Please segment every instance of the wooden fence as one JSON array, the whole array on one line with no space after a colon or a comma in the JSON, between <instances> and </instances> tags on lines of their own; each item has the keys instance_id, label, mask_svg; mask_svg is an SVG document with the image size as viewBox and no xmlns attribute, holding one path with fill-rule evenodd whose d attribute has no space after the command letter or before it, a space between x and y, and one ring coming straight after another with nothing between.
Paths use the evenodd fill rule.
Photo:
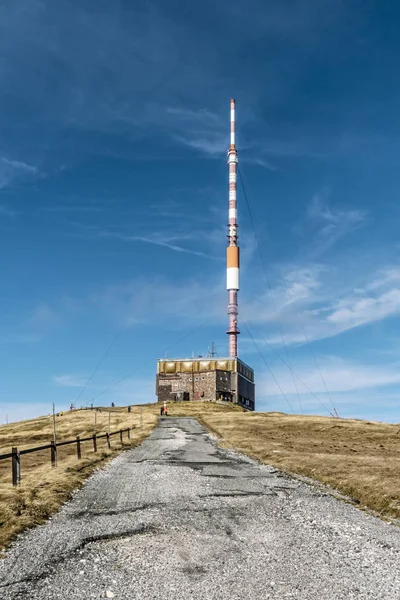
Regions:
<instances>
[{"instance_id":1,"label":"wooden fence","mask_svg":"<svg viewBox=\"0 0 400 600\"><path fill-rule=\"evenodd\" d=\"M126 432L129 440L131 436L131 428L127 429L122 429L112 432L98 435L96 434L83 438L77 436L75 440L64 441L55 443L53 441L49 444L37 447L20 450L16 447L13 447L11 453L8 453L0 455L0 460L12 458L12 485L17 486L20 482L21 478L20 459L22 455L45 450L50 449L50 458L52 467L56 467L57 455L57 448L63 446L74 444L76 444L77 458L81 460L81 443L85 442L92 441L93 445L93 451L97 453L97 439L106 438L108 448L111 449L111 437L119 434L121 444L123 441L123 434Z\"/></svg>"}]
</instances>

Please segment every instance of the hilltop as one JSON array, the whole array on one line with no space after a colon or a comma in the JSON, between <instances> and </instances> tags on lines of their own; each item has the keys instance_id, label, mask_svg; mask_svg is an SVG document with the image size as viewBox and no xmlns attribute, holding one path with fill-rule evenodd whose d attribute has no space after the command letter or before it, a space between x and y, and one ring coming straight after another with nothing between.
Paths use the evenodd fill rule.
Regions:
<instances>
[{"instance_id":1,"label":"hilltop","mask_svg":"<svg viewBox=\"0 0 400 600\"><path fill-rule=\"evenodd\" d=\"M207 414L202 417L203 423L220 437L223 445L232 447L264 463L275 466L284 471L308 477L327 485L345 494L361 507L371 509L387 517L400 517L400 425L396 425L362 420L300 415L289 415L281 413L249 413L235 414Z\"/></svg>"},{"instance_id":2,"label":"hilltop","mask_svg":"<svg viewBox=\"0 0 400 600\"><path fill-rule=\"evenodd\" d=\"M57 442L75 439L78 435L82 438L93 435L95 415L97 434L105 434L108 429L109 413L111 431L133 427L130 441L125 434L122 445L118 435L112 438L111 449L107 449L106 439L98 440L97 453L93 453L93 446L91 442L82 443L82 460L77 460L75 443L57 449L57 468L50 467L50 450L45 450L21 456L21 485L15 489L11 483L11 459L0 461L0 548L4 547L16 534L31 526L41 523L59 508L95 469L99 467L122 451L139 444L148 436L158 421L160 406L155 403L141 406L132 406L130 413L126 407L97 407L97 410L77 410L60 413L56 420ZM14 445L20 450L48 444L53 438L53 423L51 415L0 426L0 454L9 453ZM236 406L205 403L198 406L183 402L172 405L173 414L199 416L211 413L241 411Z\"/></svg>"},{"instance_id":3,"label":"hilltop","mask_svg":"<svg viewBox=\"0 0 400 600\"><path fill-rule=\"evenodd\" d=\"M180 402L170 404L170 416L192 416L197 418L211 431L220 437L222 444L291 473L302 475L323 483L349 496L356 504L377 511L383 516L400 518L400 426L368 421L267 413L244 412L238 406L209 403ZM21 456L21 484L17 489L11 486L11 460L0 461L0 546L6 545L15 534L31 526L42 522L70 497L73 490L80 486L89 474L122 451L140 443L148 436L158 421L160 404L150 404L141 406L133 406L130 413L126 407L109 408L99 407L96 418L98 434L107 432L109 415L111 431L133 427L130 441L125 435L122 445L117 435L112 440L112 446L109 450L104 439L98 441L98 452L94 454L91 442L82 443L82 460L76 458L76 444L59 448L57 468L50 468L49 450ZM49 416L0 426L0 454L9 452L12 446L17 446L20 450L48 443L52 438L52 419ZM57 417L57 442L93 435L95 410L76 410Z\"/></svg>"}]
</instances>

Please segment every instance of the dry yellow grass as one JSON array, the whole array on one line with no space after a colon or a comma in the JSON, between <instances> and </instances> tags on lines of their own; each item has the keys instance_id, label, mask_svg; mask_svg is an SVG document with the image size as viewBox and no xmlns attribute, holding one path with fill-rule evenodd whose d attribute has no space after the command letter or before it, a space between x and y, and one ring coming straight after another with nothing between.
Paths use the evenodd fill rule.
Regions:
<instances>
[{"instance_id":1,"label":"dry yellow grass","mask_svg":"<svg viewBox=\"0 0 400 600\"><path fill-rule=\"evenodd\" d=\"M306 476L330 486L349 496L363 508L369 508L383 515L400 518L400 426L362 420L338 419L323 417L288 415L277 413L242 413L205 414L200 418L206 426L220 437L223 445L234 448L267 464L273 465L285 471Z\"/></svg>"},{"instance_id":2,"label":"dry yellow grass","mask_svg":"<svg viewBox=\"0 0 400 600\"><path fill-rule=\"evenodd\" d=\"M104 408L97 412L97 434L106 433L108 428L108 412L111 414L110 430L113 431L134 426L129 444L126 434L122 446L118 435L111 438L112 449L108 450L105 438L98 440L97 453L93 452L92 442L81 443L82 459L77 460L75 444L58 448L57 465L54 469L50 465L50 449L21 456L21 484L15 489L11 483L11 459L0 461L0 550L6 546L18 533L34 525L41 523L59 508L70 496L96 468L126 448L139 444L148 436L158 421L160 404L148 404L141 407L133 405L131 414L127 412L127 407ZM52 417L47 416L0 426L0 454L11 452L12 445L21 450L51 443L53 432ZM56 417L57 441L73 440L78 434L81 438L93 435L95 411L88 410L66 411L62 416ZM205 414L234 411L239 409L216 404L204 403L194 404L185 402L172 404L171 411L175 415L200 417ZM142 428L140 424L140 412L142 412Z\"/></svg>"},{"instance_id":3,"label":"dry yellow grass","mask_svg":"<svg viewBox=\"0 0 400 600\"><path fill-rule=\"evenodd\" d=\"M267 464L273 465L285 471L306 476L330 486L351 497L361 505L377 511L382 515L400 517L400 426L366 421L290 415L278 413L248 413L235 406L206 403L182 403L171 403L169 411L170 416L194 416L221 438L222 445L234 448ZM17 533L31 526L42 522L59 507L93 470L125 448L141 443L157 423L160 405L150 404L142 406L143 427L140 427L140 407L134 406L129 414L126 408L111 409L111 431L135 425L129 445L126 436L121 446L118 435L112 438L112 449L108 451L105 439L98 440L98 452L94 455L92 444L88 442L82 444L82 460L77 461L75 445L58 448L58 467L50 468L50 450L21 456L21 484L17 489L11 486L11 460L0 461L0 548L6 546ZM0 427L0 454L9 452L12 445L21 449L48 443L52 440L52 421L49 416ZM94 413L89 410L69 412L57 418L57 441L89 436L93 433ZM108 425L108 413L97 413L97 433L106 433Z\"/></svg>"},{"instance_id":4,"label":"dry yellow grass","mask_svg":"<svg viewBox=\"0 0 400 600\"><path fill-rule=\"evenodd\" d=\"M94 454L92 442L81 443L82 459L77 460L75 444L58 448L57 465L54 469L50 465L50 449L21 456L21 485L14 489L11 484L11 459L0 461L0 548L4 547L22 530L42 522L70 497L71 492L82 484L84 480L93 470L124 449L138 444L147 437L157 422L155 405L147 405L142 408L142 428L140 424L140 407L132 407L132 412L128 413L126 408L105 409L101 412L97 412L97 434L106 433L108 426L108 413L104 410L111 411L110 424L111 431L133 427L130 443L125 433L122 445L117 434L111 438L111 451L107 446L106 439L99 439L97 447L98 452ZM0 454L10 452L12 446L16 446L19 450L47 444L52 440L53 425L51 416L39 418L6 425L0 427ZM78 435L85 437L92 435L94 430L94 410L83 411L79 410L65 413L57 418L57 441L73 440Z\"/></svg>"}]
</instances>

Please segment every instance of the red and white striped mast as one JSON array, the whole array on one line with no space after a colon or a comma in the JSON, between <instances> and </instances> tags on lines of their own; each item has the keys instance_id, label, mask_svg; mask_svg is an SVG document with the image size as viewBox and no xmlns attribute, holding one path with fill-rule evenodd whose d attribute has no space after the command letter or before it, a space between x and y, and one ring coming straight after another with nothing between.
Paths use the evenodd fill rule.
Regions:
<instances>
[{"instance_id":1,"label":"red and white striped mast","mask_svg":"<svg viewBox=\"0 0 400 600\"><path fill-rule=\"evenodd\" d=\"M230 146L228 153L229 177L229 213L228 236L227 259L227 287L229 298L228 310L229 320L229 328L227 332L229 339L229 357L236 358L238 355L238 342L237 337L240 333L238 329L238 302L239 280L239 270L240 266L239 261L238 232L236 191L237 193L237 171L238 155L235 144L235 100L231 98L230 105L230 119L231 123Z\"/></svg>"}]
</instances>

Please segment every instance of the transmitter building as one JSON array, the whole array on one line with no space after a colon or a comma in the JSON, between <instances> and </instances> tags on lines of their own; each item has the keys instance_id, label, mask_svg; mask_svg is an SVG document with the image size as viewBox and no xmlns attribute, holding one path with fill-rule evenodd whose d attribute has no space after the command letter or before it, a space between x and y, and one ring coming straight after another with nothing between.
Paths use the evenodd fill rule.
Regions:
<instances>
[{"instance_id":1,"label":"transmitter building","mask_svg":"<svg viewBox=\"0 0 400 600\"><path fill-rule=\"evenodd\" d=\"M244 363L238 356L238 301L240 266L240 250L238 242L237 185L237 173L238 155L235 138L235 100L231 99L230 104L230 146L227 152L229 171L228 245L226 255L226 278L228 297L228 311L229 324L227 332L228 336L228 358L221 358L212 356L207 358L159 359L156 380L156 391L159 401L185 400L190 401L214 401L231 402L239 405L248 410L255 410L255 389L253 369Z\"/></svg>"},{"instance_id":2,"label":"transmitter building","mask_svg":"<svg viewBox=\"0 0 400 600\"><path fill-rule=\"evenodd\" d=\"M236 403L249 410L254 410L255 404L254 372L251 368L238 358L198 358L194 359L162 359L158 360L157 384L157 395L159 401L187 400L192 401L223 401Z\"/></svg>"}]
</instances>

